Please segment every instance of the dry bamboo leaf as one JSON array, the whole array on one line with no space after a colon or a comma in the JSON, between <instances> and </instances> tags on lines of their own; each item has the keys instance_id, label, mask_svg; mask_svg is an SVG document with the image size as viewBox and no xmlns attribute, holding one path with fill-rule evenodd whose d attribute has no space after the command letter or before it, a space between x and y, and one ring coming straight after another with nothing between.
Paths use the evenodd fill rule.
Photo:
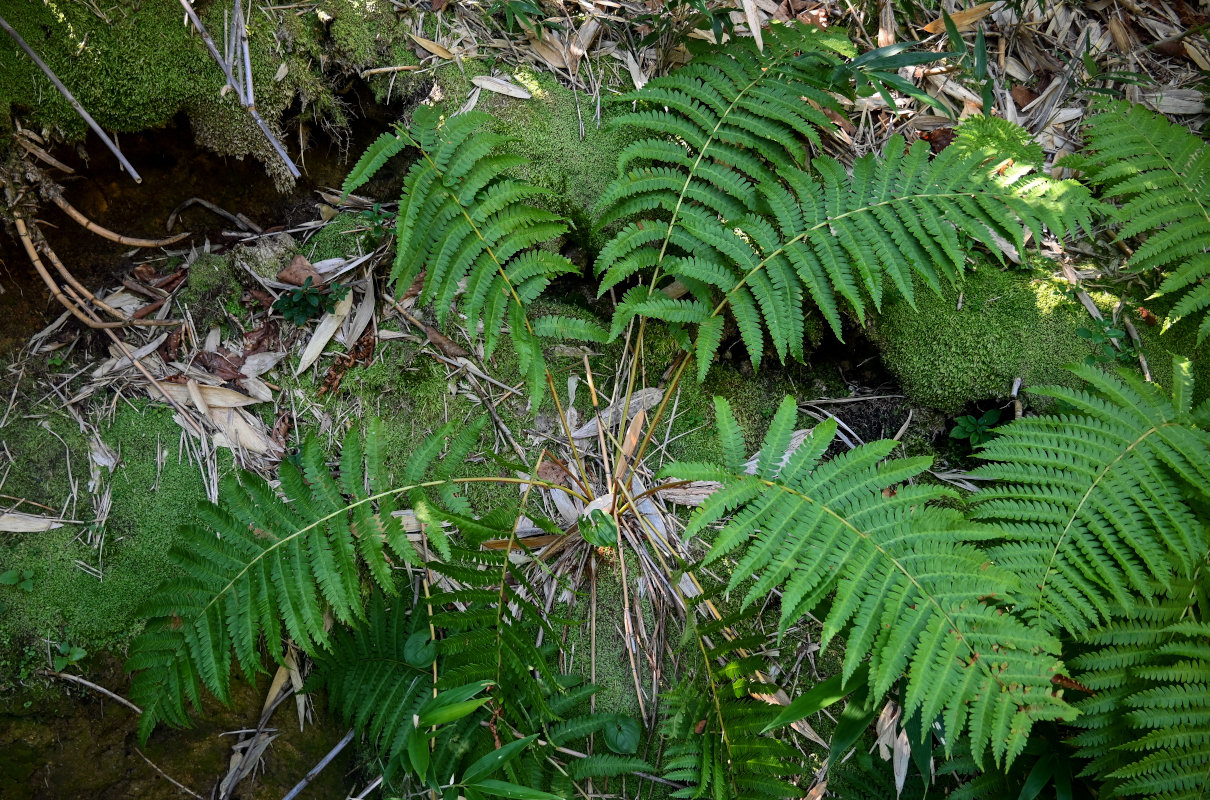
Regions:
<instances>
[{"instance_id":1,"label":"dry bamboo leaf","mask_svg":"<svg viewBox=\"0 0 1210 800\"><path fill-rule=\"evenodd\" d=\"M193 379L189 379L186 383L186 387L190 400L197 409L205 416L209 415L209 407L201 393L199 384Z\"/></svg>"},{"instance_id":2,"label":"dry bamboo leaf","mask_svg":"<svg viewBox=\"0 0 1210 800\"><path fill-rule=\"evenodd\" d=\"M624 409L628 420L640 411L655 407L663 398L663 391L657 388L648 388L635 391L631 397L628 408L624 400L601 411L599 415L595 417L572 433L572 439L583 439L596 437L598 432L599 420L603 420L607 429L612 428L620 422Z\"/></svg>"},{"instance_id":3,"label":"dry bamboo leaf","mask_svg":"<svg viewBox=\"0 0 1210 800\"><path fill-rule=\"evenodd\" d=\"M208 417L220 431L213 438L215 445L236 450L243 450L262 455L281 455L282 449L270 436L268 431L261 421L239 408L211 408Z\"/></svg>"},{"instance_id":4,"label":"dry bamboo leaf","mask_svg":"<svg viewBox=\"0 0 1210 800\"><path fill-rule=\"evenodd\" d=\"M759 51L763 52L763 43L761 31L761 19L756 0L742 0L743 9L746 23Z\"/></svg>"},{"instance_id":5,"label":"dry bamboo leaf","mask_svg":"<svg viewBox=\"0 0 1210 800\"><path fill-rule=\"evenodd\" d=\"M999 2L985 2L962 11L955 11L950 17L959 30L968 29L981 19L991 13ZM945 31L945 22L943 16L924 26L923 30L930 34L936 34Z\"/></svg>"},{"instance_id":6,"label":"dry bamboo leaf","mask_svg":"<svg viewBox=\"0 0 1210 800\"><path fill-rule=\"evenodd\" d=\"M643 73L638 62L635 57L630 51L625 52L625 63L636 89L641 89L650 78Z\"/></svg>"},{"instance_id":7,"label":"dry bamboo leaf","mask_svg":"<svg viewBox=\"0 0 1210 800\"><path fill-rule=\"evenodd\" d=\"M62 527L62 523L56 520L44 517L16 512L5 512L0 515L0 531L18 533L43 532Z\"/></svg>"},{"instance_id":8,"label":"dry bamboo leaf","mask_svg":"<svg viewBox=\"0 0 1210 800\"><path fill-rule=\"evenodd\" d=\"M254 404L260 401L236 391L219 386L212 386L195 383L198 392L209 409L242 407ZM156 386L161 389L177 403L183 406L194 405L188 385L159 381ZM148 386L147 390L152 399L163 400L163 394L154 387Z\"/></svg>"},{"instance_id":9,"label":"dry bamboo leaf","mask_svg":"<svg viewBox=\"0 0 1210 800\"><path fill-rule=\"evenodd\" d=\"M533 95L523 87L497 77L479 75L472 77L471 81L475 85L492 92L520 99L530 99Z\"/></svg>"},{"instance_id":10,"label":"dry bamboo leaf","mask_svg":"<svg viewBox=\"0 0 1210 800\"><path fill-rule=\"evenodd\" d=\"M892 0L880 0L879 21L879 28L877 38L878 47L885 47L893 44L898 40L894 6Z\"/></svg>"},{"instance_id":11,"label":"dry bamboo leaf","mask_svg":"<svg viewBox=\"0 0 1210 800\"><path fill-rule=\"evenodd\" d=\"M1205 100L1201 92L1195 89L1163 89L1142 92L1142 101L1153 110L1166 114L1185 115L1201 113L1205 107Z\"/></svg>"},{"instance_id":12,"label":"dry bamboo leaf","mask_svg":"<svg viewBox=\"0 0 1210 800\"><path fill-rule=\"evenodd\" d=\"M298 366L294 375L299 375L313 364L323 351L327 344L339 329L351 309L353 301L353 295L350 291L343 299L338 302L334 310L322 318L302 355Z\"/></svg>"},{"instance_id":13,"label":"dry bamboo leaf","mask_svg":"<svg viewBox=\"0 0 1210 800\"><path fill-rule=\"evenodd\" d=\"M452 60L454 56L452 52L437 42L413 34L409 34L416 43L425 50L432 54L444 59L448 59Z\"/></svg>"},{"instance_id":14,"label":"dry bamboo leaf","mask_svg":"<svg viewBox=\"0 0 1210 800\"><path fill-rule=\"evenodd\" d=\"M271 389L264 382L257 378L241 378L238 383L250 396L262 402L272 402L273 396Z\"/></svg>"},{"instance_id":15,"label":"dry bamboo leaf","mask_svg":"<svg viewBox=\"0 0 1210 800\"><path fill-rule=\"evenodd\" d=\"M555 69L564 70L568 69L568 62L565 54L566 50L559 38L554 33L547 33L540 39L530 38L529 43L531 47L538 56L549 65Z\"/></svg>"},{"instance_id":16,"label":"dry bamboo leaf","mask_svg":"<svg viewBox=\"0 0 1210 800\"><path fill-rule=\"evenodd\" d=\"M280 82L288 75L288 66L284 61L279 67L274 76L274 82Z\"/></svg>"},{"instance_id":17,"label":"dry bamboo leaf","mask_svg":"<svg viewBox=\"0 0 1210 800\"><path fill-rule=\"evenodd\" d=\"M286 356L286 352L263 352L250 355L245 358L239 372L249 378L256 378L273 368Z\"/></svg>"},{"instance_id":18,"label":"dry bamboo leaf","mask_svg":"<svg viewBox=\"0 0 1210 800\"><path fill-rule=\"evenodd\" d=\"M910 762L911 744L906 732L901 729L893 744L893 772L897 796L900 796L904 787Z\"/></svg>"}]
</instances>

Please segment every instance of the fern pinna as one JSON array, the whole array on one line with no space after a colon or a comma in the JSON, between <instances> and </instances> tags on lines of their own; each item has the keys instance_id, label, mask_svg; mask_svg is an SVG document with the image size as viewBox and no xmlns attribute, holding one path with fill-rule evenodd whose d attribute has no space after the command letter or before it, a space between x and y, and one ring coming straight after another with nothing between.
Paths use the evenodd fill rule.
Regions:
<instances>
[{"instance_id":1,"label":"fern pinna","mask_svg":"<svg viewBox=\"0 0 1210 800\"><path fill-rule=\"evenodd\" d=\"M139 733L145 738L158 723L187 726L186 700L198 707L202 685L225 703L229 697L232 654L247 677L263 671L259 650L262 640L275 660L282 658L281 638L287 634L304 652L315 653L330 644L324 621L325 608L343 625L364 620L363 571L381 592L395 593L390 556L418 565L424 563L395 513L398 495L406 495L414 507L426 507L425 484L452 496L443 463L460 464L483 428L472 424L451 440L445 462L434 463L453 426L444 427L412 455L402 477L402 488L393 489L385 472L377 427L371 424L363 446L356 432L346 438L339 480L331 476L321 445L313 437L304 444L296 465L290 458L281 463L278 490L253 474L227 477L220 486L222 504L206 504L198 511L202 524L183 527L182 540L168 555L181 574L160 584L146 603L147 628L133 643L126 668L134 673L131 695L143 708ZM430 547L447 555L451 548L439 525L425 526Z\"/></svg>"},{"instance_id":2,"label":"fern pinna","mask_svg":"<svg viewBox=\"0 0 1210 800\"><path fill-rule=\"evenodd\" d=\"M405 177L396 225L396 250L391 276L400 295L422 277L421 303L433 302L438 320L443 323L459 294L463 293L460 309L465 317L483 325L484 355L490 358L507 326L534 404L541 402L546 365L534 327L525 314L525 307L536 298L556 275L578 271L564 256L533 247L563 234L568 229L564 219L526 202L547 190L509 178L510 171L525 160L501 150L507 145L507 138L481 130L491 117L475 111L444 119L435 107L422 106L416 110L410 130L399 127L381 136L361 157L342 186L346 194L361 186L392 157L410 146L419 152Z\"/></svg>"},{"instance_id":3,"label":"fern pinna","mask_svg":"<svg viewBox=\"0 0 1210 800\"><path fill-rule=\"evenodd\" d=\"M1088 120L1083 132L1087 140L1087 150L1062 162L1066 165L1084 171L1089 182L1103 190L1103 197L1116 203L1108 206L1109 217L1121 227L1117 234L1119 241L1146 235L1126 263L1130 269L1165 271L1158 292L1178 298L1169 313L1170 324L1183 317L1203 314L1198 329L1198 344L1210 337L1210 146L1198 136L1139 105L1117 102L1107 104Z\"/></svg>"},{"instance_id":4,"label":"fern pinna","mask_svg":"<svg viewBox=\"0 0 1210 800\"><path fill-rule=\"evenodd\" d=\"M887 441L862 446L826 461L822 460L835 438L835 421L822 422L794 452L787 453L797 415L795 402L787 397L775 415L754 474L746 473L740 430L726 403L718 403L717 418L725 465L675 464L664 471L681 479L717 481L724 484L692 518L686 534L698 536L723 517L732 516L713 540L706 563L733 558L729 591L743 589L745 606L780 589L781 630L830 600L822 632L823 645L845 632L843 677L846 682L869 660L868 683L876 704L907 671L901 700L906 718L918 713L923 720L942 719L947 744L966 734L977 757L990 750L996 762L1010 761L1022 749L1035 721L1070 718L1073 713L1051 681L1060 671L1058 639L1010 614L1020 588L1013 572L991 564L976 544L994 536L995 531L966 521L958 511L932 505L953 495L946 489L915 481L930 465L925 457L885 461L896 443Z\"/></svg>"},{"instance_id":5,"label":"fern pinna","mask_svg":"<svg viewBox=\"0 0 1210 800\"><path fill-rule=\"evenodd\" d=\"M991 462L975 470L977 476L994 481L976 495L971 517L996 525L1005 541L989 552L997 563L1021 576L1017 613L1046 629L1080 633L1110 618L1112 606L1129 609L1139 599L1146 599L1191 576L1206 554L1205 529L1185 497L1193 486L1204 493L1210 485L1210 433L1197 425L1196 419L1210 414L1210 403L1197 410L1192 407L1193 383L1188 362L1175 361L1172 397L1128 370L1109 375L1090 365L1072 368L1087 384L1087 390L1051 388L1037 390L1064 403L1064 412L1023 419L997 429L998 434L980 454Z\"/></svg>"},{"instance_id":6,"label":"fern pinna","mask_svg":"<svg viewBox=\"0 0 1210 800\"><path fill-rule=\"evenodd\" d=\"M932 158L926 142L906 148L902 137L892 137L882 158L872 154L858 159L850 173L834 158L809 158L809 146L820 147L820 132L835 128L823 110L840 111L831 93L850 93L857 69L835 57L845 49L832 34L806 25L772 28L763 57L744 41L735 41L723 52L698 56L690 65L618 99L641 107L617 121L655 134L628 147L620 158L620 174L600 199L600 224L624 223L596 260L602 291L639 277L639 285L628 288L614 316L611 335L617 336L635 316L656 317L677 326L696 325L699 378L704 375L724 333L722 312L729 308L754 364L760 362L768 340L780 358L803 355L803 314L814 304L839 337L845 309L862 319L870 308L878 309L890 285L912 300L914 273L935 290L960 279L968 240L981 242L999 257L1002 242L1024 249L1023 225L1039 240L1046 229L1060 235L1090 225L1088 191L1073 181L1054 181L985 142L986 126L959 128L960 145ZM1010 152L1023 149L1029 135L999 120L1002 128L990 143L1020 140Z\"/></svg>"}]
</instances>

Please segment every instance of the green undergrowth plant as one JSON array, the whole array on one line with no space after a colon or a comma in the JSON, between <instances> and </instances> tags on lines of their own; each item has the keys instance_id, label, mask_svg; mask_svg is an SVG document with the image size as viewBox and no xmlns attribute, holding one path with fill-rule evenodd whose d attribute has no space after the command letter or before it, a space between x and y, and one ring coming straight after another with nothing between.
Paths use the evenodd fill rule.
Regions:
<instances>
[{"instance_id":1,"label":"green undergrowth plant","mask_svg":"<svg viewBox=\"0 0 1210 800\"><path fill-rule=\"evenodd\" d=\"M261 647L278 659L285 636L313 657L336 710L366 737L382 770L402 789L446 796L539 798L585 796L612 778L650 780L656 753L677 797L789 797L811 790L782 729L845 699L826 767L841 762L880 712L894 702L917 770L926 781L934 745L998 773L1031 756L1030 736L1081 719L1071 659L1105 630L1194 581L1207 552L1205 487L1210 484L1210 405L1194 406L1188 368L1178 361L1171 393L1085 365L1074 373L1087 389L1046 389L1066 410L1010 423L982 451L988 485L973 502L930 479L928 458L893 458L894 441L873 442L842 452L831 420L796 438L797 404L782 403L754 460L726 401L715 402L720 460L665 467L660 478L715 487L681 539L653 521L650 474L638 468L690 362L705 379L732 321L754 367L770 348L780 359L804 357L804 314L816 309L839 336L846 317L862 320L893 292L914 304L916 282L936 294L964 283L969 249L1024 254L1027 239L1089 230L1093 205L1087 189L1045 175L1024 131L985 117L959 127L955 145L937 155L897 138L847 169L819 152L843 96L932 56L885 50L848 60L852 48L836 30L775 25L762 52L741 40L621 99L636 108L620 121L650 134L622 152L617 178L600 199L598 226L619 226L594 265L602 292L616 288L621 297L607 325L582 316L529 313L550 282L576 268L544 245L568 230L563 219L532 204L541 191L511 176L518 160L478 113L451 116L427 107L370 146L344 184L353 192L405 148L413 152L395 221L394 290L416 292L442 325L460 314L488 359L508 337L532 408L548 390L557 420L548 445L571 453L553 471L546 450L514 468L519 477L459 476L484 426L444 426L406 459L402 474L388 482L379 437L349 435L335 475L314 441L282 469L278 488L252 476L230 480L173 557L186 574L163 585L146 608L153 620L130 654L144 737L159 722L183 725L203 686L224 699L234 663L249 676L262 670ZM651 563L643 591L662 586L685 631L680 688L667 697L659 749L632 751L633 726L613 713L592 713L594 688L567 670L553 598L577 590L547 562L552 549L572 550L595 563L616 558L625 606L627 563ZM660 400L626 428L612 424L593 440L574 437L544 350L544 340L572 340L621 348L624 404L649 387L646 330L655 320L667 325L681 350L662 370ZM845 642L840 674L792 699L761 670L767 646L812 615L823 621L822 643ZM1145 721L1131 717L1095 726L1112 750L1149 747L1164 758L1181 745L1144 732ZM475 513L459 488L474 482L520 485L521 498L489 513ZM557 524L529 502L535 488L583 505ZM1168 691L1173 672L1135 675ZM550 551L527 547L534 530L551 539ZM704 565L694 566L693 542L709 547ZM704 591L696 575L708 571L720 585ZM1180 722L1202 735L1194 713Z\"/></svg>"},{"instance_id":2,"label":"green undergrowth plant","mask_svg":"<svg viewBox=\"0 0 1210 800\"><path fill-rule=\"evenodd\" d=\"M1168 326L1186 316L1201 315L1198 331L1198 345L1210 337L1210 201L1210 147L1200 137L1139 105L1117 102L1103 104L1084 127L1088 149L1065 160L1065 165L1084 171L1088 182L1102 190L1110 220L1120 226L1116 238L1126 244L1136 237L1146 237L1131 253L1126 267L1136 271L1158 270L1162 277L1157 293L1178 296L1168 316Z\"/></svg>"}]
</instances>

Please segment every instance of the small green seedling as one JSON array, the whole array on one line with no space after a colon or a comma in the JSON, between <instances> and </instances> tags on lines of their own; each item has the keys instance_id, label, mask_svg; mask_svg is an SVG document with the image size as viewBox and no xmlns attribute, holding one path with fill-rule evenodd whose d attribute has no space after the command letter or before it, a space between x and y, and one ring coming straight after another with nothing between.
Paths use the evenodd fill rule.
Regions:
<instances>
[{"instance_id":1,"label":"small green seedling","mask_svg":"<svg viewBox=\"0 0 1210 800\"><path fill-rule=\"evenodd\" d=\"M968 439L972 446L976 446L991 439L996 434L992 427L999 421L1001 413L999 409L992 409L977 418L971 415L962 416L955 419L955 425L950 433L950 437L956 439Z\"/></svg>"},{"instance_id":2,"label":"small green seedling","mask_svg":"<svg viewBox=\"0 0 1210 800\"><path fill-rule=\"evenodd\" d=\"M334 310L337 303L349 293L349 286L337 284L327 290L312 286L312 278L308 277L302 286L297 289L282 294L272 307L280 311L288 322L301 326L311 319Z\"/></svg>"},{"instance_id":3,"label":"small green seedling","mask_svg":"<svg viewBox=\"0 0 1210 800\"><path fill-rule=\"evenodd\" d=\"M33 578L35 574L30 570L21 570L11 569L0 573L0 585L8 585L15 586L24 591L29 592L33 590L34 586Z\"/></svg>"},{"instance_id":4,"label":"small green seedling","mask_svg":"<svg viewBox=\"0 0 1210 800\"><path fill-rule=\"evenodd\" d=\"M59 672L63 671L66 667L76 664L87 656L87 652L82 648L61 641L54 646L52 661L55 671Z\"/></svg>"},{"instance_id":5,"label":"small green seedling","mask_svg":"<svg viewBox=\"0 0 1210 800\"><path fill-rule=\"evenodd\" d=\"M1085 357L1085 363L1090 366L1100 363L1130 363L1137 358L1137 350L1131 346L1122 346L1119 350L1113 346L1113 342L1119 342L1126 337L1125 331L1115 327L1111 321L1106 319L1097 319L1095 328L1082 327L1076 330L1077 335L1090 341L1095 346L1095 352Z\"/></svg>"}]
</instances>

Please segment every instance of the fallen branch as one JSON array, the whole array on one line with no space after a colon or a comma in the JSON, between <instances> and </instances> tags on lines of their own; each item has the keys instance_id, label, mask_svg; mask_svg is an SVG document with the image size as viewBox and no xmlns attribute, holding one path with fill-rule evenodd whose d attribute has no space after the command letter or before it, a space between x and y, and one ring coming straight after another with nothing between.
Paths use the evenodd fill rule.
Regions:
<instances>
[{"instance_id":1,"label":"fallen branch","mask_svg":"<svg viewBox=\"0 0 1210 800\"><path fill-rule=\"evenodd\" d=\"M117 158L123 167L137 183L141 183L142 178L124 156L116 145L53 72L24 40L1 16L0 25L18 45L34 62L48 78L56 88L68 101L79 115L101 139L108 148ZM181 0L187 5L189 0Z\"/></svg>"},{"instance_id":2,"label":"fallen branch","mask_svg":"<svg viewBox=\"0 0 1210 800\"><path fill-rule=\"evenodd\" d=\"M290 790L283 800L294 800L319 773L347 746L354 736L354 729L350 729L345 735L301 781Z\"/></svg>"},{"instance_id":3,"label":"fallen branch","mask_svg":"<svg viewBox=\"0 0 1210 800\"><path fill-rule=\"evenodd\" d=\"M191 235L189 231L163 239L157 240L123 236L107 229L93 222L76 209L56 191L50 191L50 200L76 222L89 231L111 241L128 246L146 248L165 247L179 242Z\"/></svg>"}]
</instances>

